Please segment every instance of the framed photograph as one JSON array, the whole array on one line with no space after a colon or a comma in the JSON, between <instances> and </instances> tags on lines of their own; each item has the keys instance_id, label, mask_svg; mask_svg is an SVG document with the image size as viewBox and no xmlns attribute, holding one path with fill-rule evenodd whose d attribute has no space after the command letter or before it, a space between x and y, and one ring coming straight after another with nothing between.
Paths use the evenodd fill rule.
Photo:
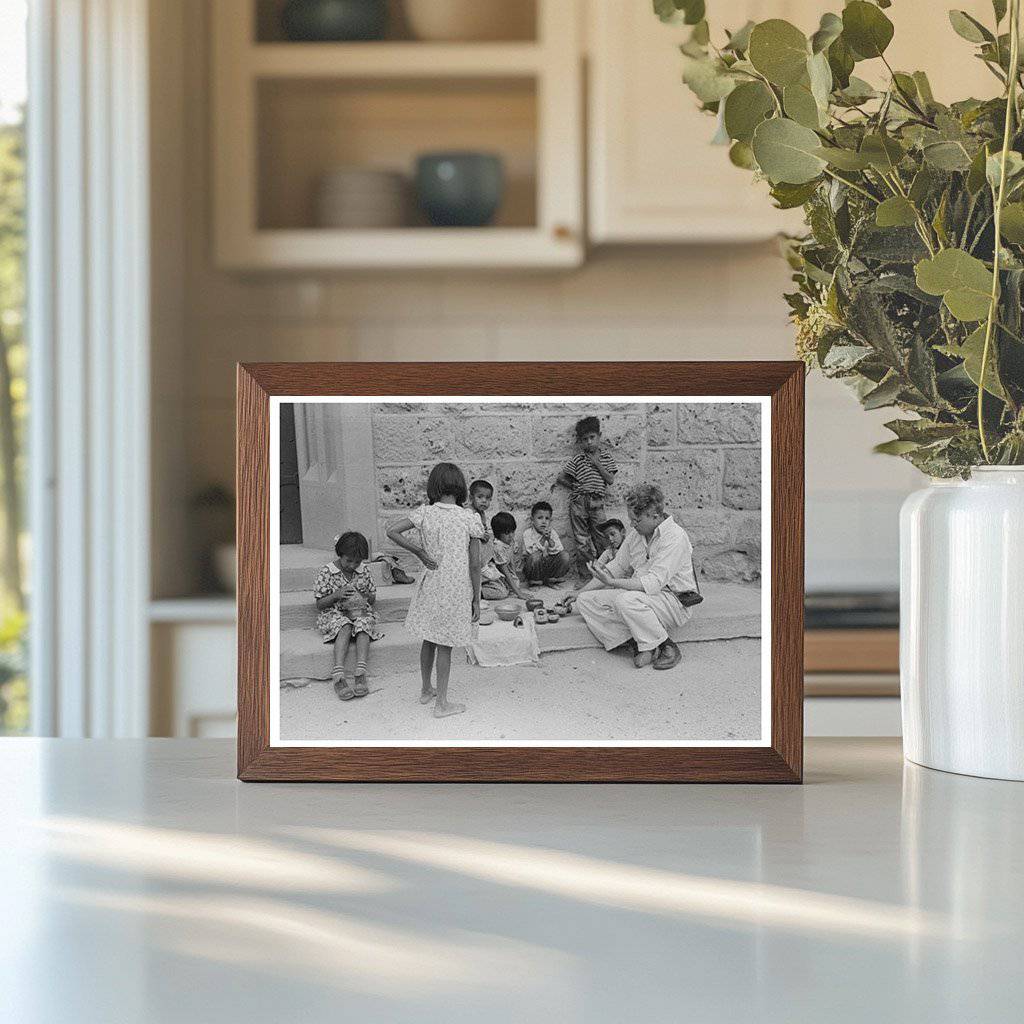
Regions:
<instances>
[{"instance_id":1,"label":"framed photograph","mask_svg":"<svg viewBox=\"0 0 1024 1024\"><path fill-rule=\"evenodd\" d=\"M598 363L361 363L245 364L238 367L238 775L242 780L800 782L802 773L804 368L800 362L606 362Z\"/></svg>"}]
</instances>

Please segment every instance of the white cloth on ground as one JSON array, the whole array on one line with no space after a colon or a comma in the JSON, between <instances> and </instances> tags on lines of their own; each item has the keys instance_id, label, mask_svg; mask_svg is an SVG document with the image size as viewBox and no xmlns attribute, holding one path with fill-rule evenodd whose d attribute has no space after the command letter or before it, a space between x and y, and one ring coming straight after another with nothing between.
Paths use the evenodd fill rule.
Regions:
<instances>
[{"instance_id":1,"label":"white cloth on ground","mask_svg":"<svg viewBox=\"0 0 1024 1024\"><path fill-rule=\"evenodd\" d=\"M533 618L524 616L523 625L516 628L513 623L500 620L480 628L477 640L467 646L467 662L485 667L540 664L540 647Z\"/></svg>"}]
</instances>

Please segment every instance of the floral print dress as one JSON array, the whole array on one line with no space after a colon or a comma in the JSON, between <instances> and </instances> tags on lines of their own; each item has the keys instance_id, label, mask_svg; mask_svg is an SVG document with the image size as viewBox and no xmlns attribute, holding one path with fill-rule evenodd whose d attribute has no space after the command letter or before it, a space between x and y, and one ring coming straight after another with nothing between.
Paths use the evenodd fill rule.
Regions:
<instances>
[{"instance_id":1,"label":"floral print dress","mask_svg":"<svg viewBox=\"0 0 1024 1024\"><path fill-rule=\"evenodd\" d=\"M353 636L361 632L366 633L372 641L380 639L385 635L376 628L377 620L371 601L375 596L375 586L366 563L360 565L350 579L334 562L329 562L318 571L314 586L314 599L318 600L331 594L348 584L365 598L370 607L353 619L346 613L340 603L319 612L316 623L325 644L333 643L344 626L351 625Z\"/></svg>"},{"instance_id":2,"label":"floral print dress","mask_svg":"<svg viewBox=\"0 0 1024 1024\"><path fill-rule=\"evenodd\" d=\"M406 620L409 631L418 638L447 647L465 646L475 641L477 630L472 620L472 589L469 567L469 543L472 538L483 539L485 532L480 516L475 512L450 504L438 503L431 505L422 505L410 512L408 518L419 529L424 550L437 562L437 570L425 570L415 589Z\"/></svg>"}]
</instances>

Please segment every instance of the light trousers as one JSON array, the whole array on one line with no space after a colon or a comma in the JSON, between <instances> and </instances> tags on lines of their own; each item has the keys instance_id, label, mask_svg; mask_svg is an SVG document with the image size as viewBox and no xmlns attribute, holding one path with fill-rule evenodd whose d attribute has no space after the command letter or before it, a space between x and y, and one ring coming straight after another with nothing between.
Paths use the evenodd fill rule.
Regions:
<instances>
[{"instance_id":1,"label":"light trousers","mask_svg":"<svg viewBox=\"0 0 1024 1024\"><path fill-rule=\"evenodd\" d=\"M581 592L577 600L577 607L590 630L606 650L610 650L633 638L639 651L654 650L668 638L668 628L684 625L690 619L690 609L683 607L674 595L665 591L652 595L639 591L608 588Z\"/></svg>"}]
</instances>

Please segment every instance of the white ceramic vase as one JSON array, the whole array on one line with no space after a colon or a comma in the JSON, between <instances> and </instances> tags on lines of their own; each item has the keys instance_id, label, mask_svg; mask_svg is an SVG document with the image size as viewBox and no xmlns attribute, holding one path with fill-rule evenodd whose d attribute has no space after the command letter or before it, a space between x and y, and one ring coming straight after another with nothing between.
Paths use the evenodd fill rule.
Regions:
<instances>
[{"instance_id":1,"label":"white ceramic vase","mask_svg":"<svg viewBox=\"0 0 1024 1024\"><path fill-rule=\"evenodd\" d=\"M928 767L963 774L1024 781L1024 467L985 467L975 469L970 480L937 480L908 497L901 512L901 616L900 661L904 752L908 759Z\"/></svg>"}]
</instances>

